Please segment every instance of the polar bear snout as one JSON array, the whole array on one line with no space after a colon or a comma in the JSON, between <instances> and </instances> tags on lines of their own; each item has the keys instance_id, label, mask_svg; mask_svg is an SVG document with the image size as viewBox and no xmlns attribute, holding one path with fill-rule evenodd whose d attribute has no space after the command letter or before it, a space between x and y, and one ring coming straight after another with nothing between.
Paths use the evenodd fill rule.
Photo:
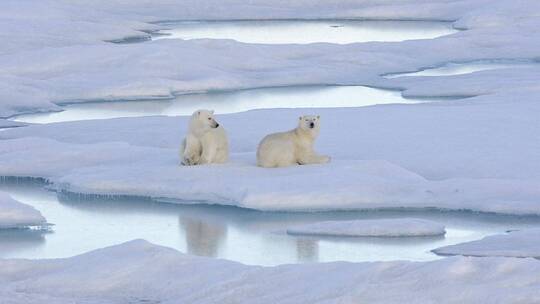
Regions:
<instances>
[{"instance_id":1,"label":"polar bear snout","mask_svg":"<svg viewBox=\"0 0 540 304\"><path fill-rule=\"evenodd\" d=\"M315 127L315 123L314 122L310 122L309 127L309 128L313 129Z\"/></svg>"},{"instance_id":2,"label":"polar bear snout","mask_svg":"<svg viewBox=\"0 0 540 304\"><path fill-rule=\"evenodd\" d=\"M210 127L213 128L217 128L219 127L219 123L213 118L215 117L208 117L208 121L210 121Z\"/></svg>"}]
</instances>

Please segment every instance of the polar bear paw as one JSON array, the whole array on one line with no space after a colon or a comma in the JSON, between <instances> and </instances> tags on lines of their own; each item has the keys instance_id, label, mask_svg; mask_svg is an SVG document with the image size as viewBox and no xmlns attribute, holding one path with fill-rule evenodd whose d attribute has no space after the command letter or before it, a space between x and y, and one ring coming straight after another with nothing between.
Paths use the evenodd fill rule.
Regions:
<instances>
[{"instance_id":1,"label":"polar bear paw","mask_svg":"<svg viewBox=\"0 0 540 304\"><path fill-rule=\"evenodd\" d=\"M185 166L191 166L198 165L199 163L199 159L193 156L185 156L182 160L181 164Z\"/></svg>"}]
</instances>

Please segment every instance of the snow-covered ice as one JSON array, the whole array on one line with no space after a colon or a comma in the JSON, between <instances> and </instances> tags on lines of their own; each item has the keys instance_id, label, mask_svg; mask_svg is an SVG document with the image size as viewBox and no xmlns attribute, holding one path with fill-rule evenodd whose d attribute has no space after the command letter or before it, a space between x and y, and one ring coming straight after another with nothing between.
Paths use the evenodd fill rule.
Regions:
<instances>
[{"instance_id":1,"label":"snow-covered ice","mask_svg":"<svg viewBox=\"0 0 540 304\"><path fill-rule=\"evenodd\" d=\"M382 75L423 70L452 63L503 59L537 61L540 44L540 2L531 0L502 1L390 0L377 1L189 0L105 0L83 1L53 0L4 0L0 12L0 118L7 118L17 114L62 110L61 105L78 102L170 98L182 93L305 85L360 85L401 90L404 97L470 97L465 99L413 105L386 105L347 109L287 110L281 109L261 110L218 116L231 135L232 163L221 166L178 167L177 148L186 126L186 117L147 117L36 125L0 131L0 176L45 178L58 191L88 194L144 196L171 202L224 204L262 210L343 210L377 208L435 208L518 214L540 214L540 98L539 66L513 67L440 77L411 76L388 79ZM414 303L540 303L540 260L499 257L451 257L432 262L334 263L256 267L216 259L194 258L140 240L66 259L46 260L0 260L0 298L7 303L57 303L81 301L88 303L134 302L189 303L239 302L260 303L370 302L401 303L405 297ZM271 45L243 43L231 40L159 40L117 45L106 41L150 38L151 33L165 28L157 21L257 19L348 19L445 20L461 31L438 38L395 42L374 42L339 45L326 43ZM267 133L293 128L297 115L315 112L323 117L322 131L316 150L333 157L333 163L321 166L302 166L272 170L257 168L253 159L258 141ZM537 230L525 230L444 249L446 254L537 256ZM31 212L8 198L1 197L0 206ZM18 126L2 119L1 126ZM34 220L44 221L34 209Z\"/></svg>"},{"instance_id":2,"label":"snow-covered ice","mask_svg":"<svg viewBox=\"0 0 540 304\"><path fill-rule=\"evenodd\" d=\"M329 236L364 237L408 237L431 236L445 235L445 229L444 225L428 220L412 218L400 218L398 219L355 220L349 221L325 221L291 227L287 229L287 234L298 235Z\"/></svg>"},{"instance_id":3,"label":"snow-covered ice","mask_svg":"<svg viewBox=\"0 0 540 304\"><path fill-rule=\"evenodd\" d=\"M359 301L374 303L402 303L405 295L408 301L416 303L532 303L540 301L540 278L537 274L540 270L540 261L532 259L456 257L429 262L408 262L404 261L363 263L338 262L270 267L250 266L224 260L203 258L184 255L170 248L157 246L141 240L136 240L119 245L97 250L71 258L47 260L0 260L0 297L8 303L64 303L78 301L86 303L318 303L355 303Z\"/></svg>"},{"instance_id":4,"label":"snow-covered ice","mask_svg":"<svg viewBox=\"0 0 540 304\"><path fill-rule=\"evenodd\" d=\"M484 0L462 2L446 1L423 1L420 7L416 1L387 0L381 3L352 0L344 2L278 1L252 1L249 5L235 1L151 1L143 0L129 1L22 1L9 0L1 12L3 43L0 47L0 113L2 117L36 111L58 111L63 103L130 99L169 98L180 93L276 86L350 84L400 89L406 97L460 96L473 98L420 105L389 105L352 109L323 109L315 111L323 116L323 127L318 149L336 160L328 166L297 167L264 172L252 164L257 142L267 133L291 128L295 116L308 110L267 110L228 115L221 118L231 134L233 163L223 166L192 168L177 168L176 149L184 130L185 118L157 118L118 119L22 128L1 132L1 138L17 140L0 142L0 175L46 177L60 190L94 194L113 194L148 196L174 201L198 200L265 210L316 210L400 207L419 208L429 207L520 214L540 214L540 156L538 88L539 67L509 68L442 77L405 77L386 79L380 75L419 70L452 62L506 59L537 60L540 43L536 1L493 2ZM149 37L149 32L164 28L155 22L168 20L295 19L310 19L447 20L462 31L438 38L406 41L396 43L380 42L339 45L324 43L305 45L256 45L227 40L162 40L131 44L113 44L104 41L130 37Z\"/></svg>"},{"instance_id":5,"label":"snow-covered ice","mask_svg":"<svg viewBox=\"0 0 540 304\"><path fill-rule=\"evenodd\" d=\"M46 220L39 211L32 207L15 200L5 193L0 192L0 229L35 227L40 227L46 225Z\"/></svg>"},{"instance_id":6,"label":"snow-covered ice","mask_svg":"<svg viewBox=\"0 0 540 304\"><path fill-rule=\"evenodd\" d=\"M144 117L61 123L12 129L0 133L0 143L0 174L5 176L40 177L50 180L58 190L89 194L146 196L174 201L200 201L216 204L226 204L262 210L337 210L379 208L435 208L519 214L540 214L540 149L537 131L540 127L540 121L529 114L540 111L539 103L522 101L521 108L506 102L492 103L489 107L475 102L466 103L456 102L434 105L396 105L343 109L319 109L312 111L298 109L264 110L217 116L218 120L227 130L231 139L231 163L217 166L179 167L177 151L187 123L186 117ZM302 166L271 170L255 167L256 145L265 134L294 128L298 115L313 113L322 115L321 135L317 142L317 151L332 156L333 161L326 165ZM517 150L521 156L514 157Z\"/></svg>"},{"instance_id":7,"label":"snow-covered ice","mask_svg":"<svg viewBox=\"0 0 540 304\"><path fill-rule=\"evenodd\" d=\"M523 257L533 257L540 258L540 229L528 229L517 231L512 231L507 234L488 236L480 240L442 247L433 250L434 253L442 255L488 256Z\"/></svg>"},{"instance_id":8,"label":"snow-covered ice","mask_svg":"<svg viewBox=\"0 0 540 304\"><path fill-rule=\"evenodd\" d=\"M58 111L63 103L102 100L169 98L179 93L276 86L346 84L359 84L409 90L426 87L421 81L405 82L379 77L384 74L411 71L452 62L508 58L535 59L540 42L536 14L540 4L536 1L500 2L494 3L484 0L462 2L436 1L423 1L420 8L416 1L387 0L382 3L358 0L316 3L308 1L252 1L249 5L232 0L183 1L179 3L169 0L149 1L94 1L90 2L53 0L27 1L7 0L1 13L3 42L0 48L0 115L4 117L35 111ZM337 19L341 18L389 20L439 20L454 21L454 27L467 30L438 38L414 40L397 43L360 43L341 45L322 43L307 45L256 45L227 40L161 40L135 44L123 45L104 42L127 37L149 37L148 32L163 29L161 25L149 22L169 20L250 19ZM533 69L529 74L512 73L512 69L498 70L498 77L509 82L488 90L476 90L474 84L445 85L445 92L439 92L437 86L425 94L433 95L492 94L514 91L513 83L519 81L524 89L534 90L539 69ZM489 77L475 75L474 82L490 83Z\"/></svg>"}]
</instances>

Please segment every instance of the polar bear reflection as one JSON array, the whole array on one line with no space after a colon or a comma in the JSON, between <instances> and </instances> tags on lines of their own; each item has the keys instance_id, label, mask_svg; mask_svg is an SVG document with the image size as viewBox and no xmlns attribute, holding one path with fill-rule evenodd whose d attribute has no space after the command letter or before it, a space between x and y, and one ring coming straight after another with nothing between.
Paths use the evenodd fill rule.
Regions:
<instances>
[{"instance_id":1,"label":"polar bear reflection","mask_svg":"<svg viewBox=\"0 0 540 304\"><path fill-rule=\"evenodd\" d=\"M184 229L187 248L187 253L194 255L212 257L216 257L218 254L218 250L225 239L227 235L227 227L219 223L209 223L196 218L186 217L181 216L179 219L180 227Z\"/></svg>"}]
</instances>

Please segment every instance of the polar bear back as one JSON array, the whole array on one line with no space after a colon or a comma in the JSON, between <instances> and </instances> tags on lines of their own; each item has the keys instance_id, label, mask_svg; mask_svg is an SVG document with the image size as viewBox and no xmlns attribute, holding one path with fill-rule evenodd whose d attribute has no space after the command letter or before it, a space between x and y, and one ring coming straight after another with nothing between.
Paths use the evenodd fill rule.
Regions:
<instances>
[{"instance_id":1,"label":"polar bear back","mask_svg":"<svg viewBox=\"0 0 540 304\"><path fill-rule=\"evenodd\" d=\"M271 134L263 138L263 139L259 145L257 153L257 165L263 167L284 167L297 164L296 149L297 151L296 143L297 139L294 130L290 131Z\"/></svg>"},{"instance_id":2,"label":"polar bear back","mask_svg":"<svg viewBox=\"0 0 540 304\"><path fill-rule=\"evenodd\" d=\"M220 126L207 132L200 138L202 149L202 156L201 163L224 163L228 161L229 154L228 149L228 140L226 132L223 127ZM205 151L209 149L215 151L213 155L213 159L211 161L204 159L206 154Z\"/></svg>"}]
</instances>

